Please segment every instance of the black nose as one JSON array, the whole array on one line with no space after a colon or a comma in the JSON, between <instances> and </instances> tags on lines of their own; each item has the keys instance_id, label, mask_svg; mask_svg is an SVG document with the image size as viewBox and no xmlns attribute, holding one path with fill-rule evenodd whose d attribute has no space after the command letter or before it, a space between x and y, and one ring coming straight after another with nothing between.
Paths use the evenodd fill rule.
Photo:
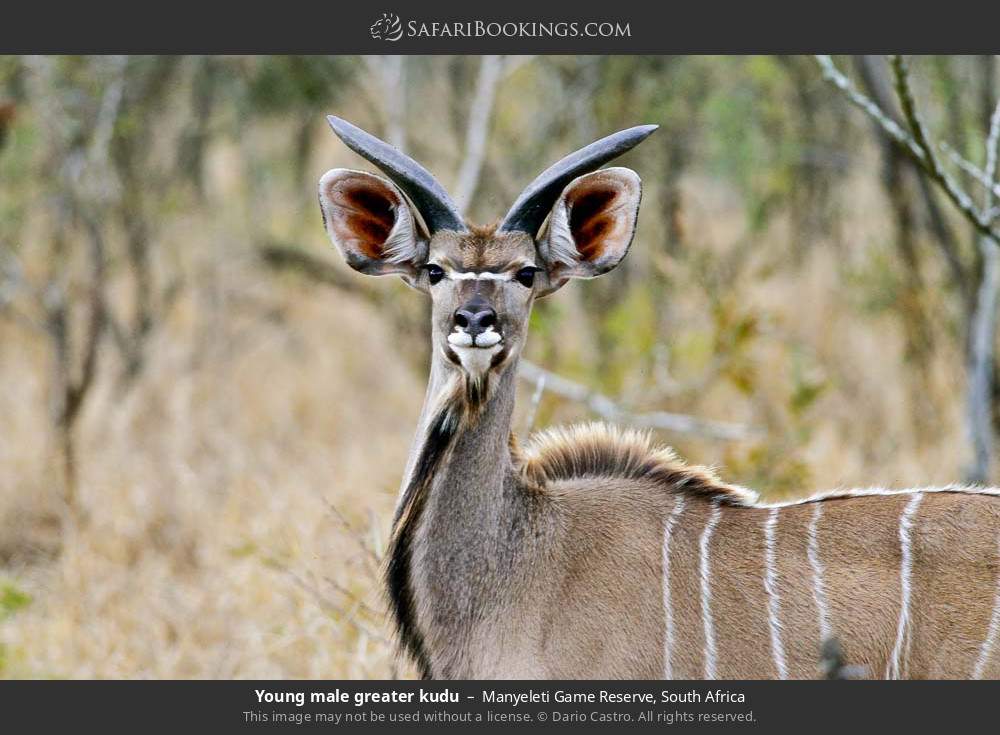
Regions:
<instances>
[{"instance_id":1,"label":"black nose","mask_svg":"<svg viewBox=\"0 0 1000 735\"><path fill-rule=\"evenodd\" d=\"M467 303L456 311L454 315L454 321L456 325L464 330L473 337L485 331L490 327L495 327L497 319L496 312L488 303L481 299L477 299Z\"/></svg>"}]
</instances>

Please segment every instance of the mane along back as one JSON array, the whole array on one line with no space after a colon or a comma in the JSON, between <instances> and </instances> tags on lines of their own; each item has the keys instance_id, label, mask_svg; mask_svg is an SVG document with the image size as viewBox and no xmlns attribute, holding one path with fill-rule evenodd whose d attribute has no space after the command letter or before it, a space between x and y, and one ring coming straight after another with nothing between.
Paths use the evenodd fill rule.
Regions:
<instances>
[{"instance_id":1,"label":"mane along back","mask_svg":"<svg viewBox=\"0 0 1000 735\"><path fill-rule=\"evenodd\" d=\"M707 497L731 505L753 505L757 499L756 493L741 487L724 483L706 466L689 466L668 447L654 445L649 432L621 428L600 422L551 428L535 434L523 448L513 446L514 460L520 467L522 477L528 485L543 490L550 484L562 480L589 478L615 478L631 480L651 480L664 485L666 489Z\"/></svg>"}]
</instances>

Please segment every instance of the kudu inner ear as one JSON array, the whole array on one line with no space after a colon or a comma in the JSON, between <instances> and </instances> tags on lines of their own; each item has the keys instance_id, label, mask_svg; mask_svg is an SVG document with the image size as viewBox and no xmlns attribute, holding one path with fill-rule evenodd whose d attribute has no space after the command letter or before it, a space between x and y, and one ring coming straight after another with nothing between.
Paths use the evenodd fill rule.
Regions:
<instances>
[{"instance_id":1,"label":"kudu inner ear","mask_svg":"<svg viewBox=\"0 0 1000 735\"><path fill-rule=\"evenodd\" d=\"M320 179L319 198L327 234L350 266L360 272L372 275L399 274L410 280L415 280L426 257L427 243L420 235L408 202L396 186L383 178L368 173L343 169L333 169Z\"/></svg>"},{"instance_id":2,"label":"kudu inner ear","mask_svg":"<svg viewBox=\"0 0 1000 735\"><path fill-rule=\"evenodd\" d=\"M540 254L548 266L549 278L553 291L572 277L585 278L597 276L614 268L625 256L633 238L641 195L641 183L637 174L629 169L616 167L598 171L575 179L566 187L554 206L550 216L547 232L539 244Z\"/></svg>"}]
</instances>

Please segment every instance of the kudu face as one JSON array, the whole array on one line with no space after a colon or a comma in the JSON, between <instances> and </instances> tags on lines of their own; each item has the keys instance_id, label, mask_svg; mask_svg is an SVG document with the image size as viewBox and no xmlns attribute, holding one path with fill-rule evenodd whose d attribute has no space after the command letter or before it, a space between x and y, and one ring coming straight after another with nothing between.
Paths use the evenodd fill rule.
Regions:
<instances>
[{"instance_id":1,"label":"kudu face","mask_svg":"<svg viewBox=\"0 0 1000 735\"><path fill-rule=\"evenodd\" d=\"M321 178L319 196L328 235L352 268L370 275L396 274L432 298L433 348L451 365L476 379L509 363L522 349L533 299L556 291L571 278L594 277L614 268L626 254L632 239L641 193L639 176L627 168L594 169L637 144L655 129L655 125L629 129L595 142L550 167L525 190L498 227L482 228L466 225L447 194L425 169L383 142L344 121L330 117L331 126L347 145L383 170L392 181L367 173L343 169L330 170Z\"/></svg>"},{"instance_id":2,"label":"kudu face","mask_svg":"<svg viewBox=\"0 0 1000 735\"><path fill-rule=\"evenodd\" d=\"M460 233L438 232L429 242L427 263L423 265L419 286L429 292L432 302L432 344L449 362L473 377L480 377L491 369L497 369L518 354L523 345L529 315L537 284L540 288L545 280L545 268L532 238L520 232L501 233L490 231Z\"/></svg>"}]
</instances>

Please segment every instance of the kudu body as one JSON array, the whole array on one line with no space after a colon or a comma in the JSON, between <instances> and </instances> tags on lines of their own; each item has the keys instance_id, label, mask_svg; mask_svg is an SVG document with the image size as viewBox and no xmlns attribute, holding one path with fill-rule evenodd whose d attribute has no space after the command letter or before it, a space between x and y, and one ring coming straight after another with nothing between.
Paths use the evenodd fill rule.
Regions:
<instances>
[{"instance_id":1,"label":"kudu body","mask_svg":"<svg viewBox=\"0 0 1000 735\"><path fill-rule=\"evenodd\" d=\"M808 678L817 676L822 641L839 638L847 661L873 677L979 677L1000 675L998 580L1000 501L996 491L954 488L901 491L845 491L780 505L760 504L752 492L722 482L704 468L689 467L642 435L597 424L543 432L521 448L511 433L516 364L525 340L530 304L574 277L593 277L618 265L631 243L640 199L640 179L629 169L599 167L646 138L653 126L624 130L576 152L545 171L521 196L498 227L467 226L439 184L417 163L343 120L329 118L343 142L384 171L390 180L357 171L332 169L320 181L320 201L328 234L353 268L368 274L395 273L432 297L433 347L429 385L404 480L387 557L386 582L400 642L424 676L475 678Z\"/></svg>"}]
</instances>

